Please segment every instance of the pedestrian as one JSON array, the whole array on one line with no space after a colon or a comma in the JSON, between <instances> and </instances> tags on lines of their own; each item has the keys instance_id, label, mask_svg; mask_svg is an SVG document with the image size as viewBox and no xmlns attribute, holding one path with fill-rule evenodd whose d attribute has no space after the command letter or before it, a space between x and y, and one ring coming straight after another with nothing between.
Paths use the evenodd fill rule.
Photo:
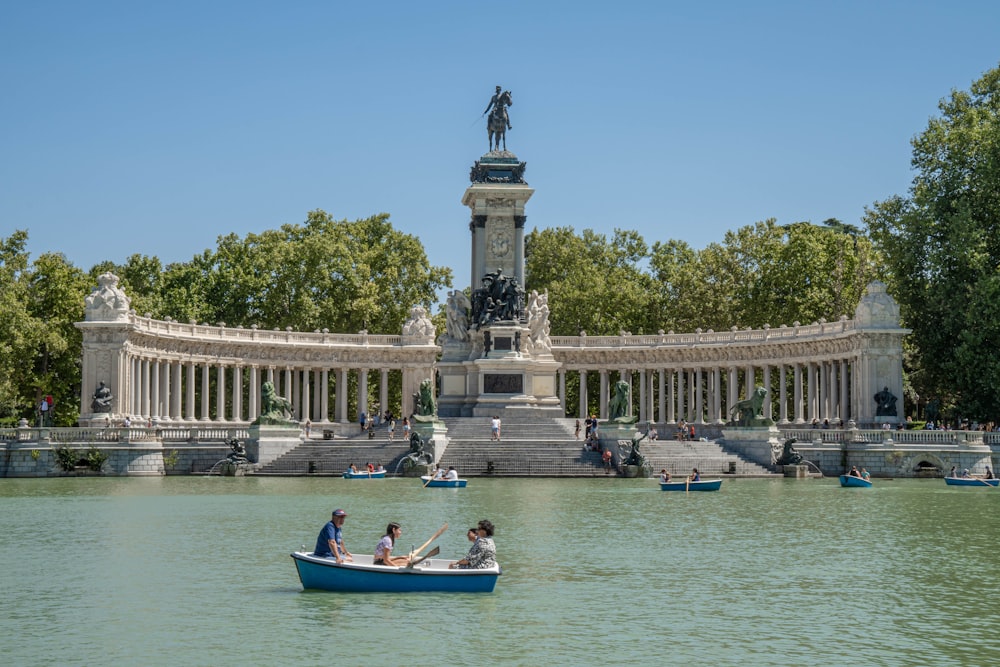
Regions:
<instances>
[{"instance_id":1,"label":"pedestrian","mask_svg":"<svg viewBox=\"0 0 1000 667\"><path fill-rule=\"evenodd\" d=\"M404 440L409 440L411 428L408 418L404 416L403 423L403 434Z\"/></svg>"},{"instance_id":2,"label":"pedestrian","mask_svg":"<svg viewBox=\"0 0 1000 667\"><path fill-rule=\"evenodd\" d=\"M395 422L395 418L389 420L388 431L388 438L390 442L394 440Z\"/></svg>"},{"instance_id":3,"label":"pedestrian","mask_svg":"<svg viewBox=\"0 0 1000 667\"><path fill-rule=\"evenodd\" d=\"M500 441L500 419L498 415L495 415L491 420L491 441Z\"/></svg>"},{"instance_id":4,"label":"pedestrian","mask_svg":"<svg viewBox=\"0 0 1000 667\"><path fill-rule=\"evenodd\" d=\"M581 424L579 419L578 418L575 422L575 426L574 439L580 439Z\"/></svg>"}]
</instances>

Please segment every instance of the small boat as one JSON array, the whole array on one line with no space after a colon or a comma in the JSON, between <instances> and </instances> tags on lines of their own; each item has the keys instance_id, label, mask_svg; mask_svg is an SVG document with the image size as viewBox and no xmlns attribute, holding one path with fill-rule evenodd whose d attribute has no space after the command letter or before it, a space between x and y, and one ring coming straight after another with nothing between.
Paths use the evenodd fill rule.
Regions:
<instances>
[{"instance_id":1,"label":"small boat","mask_svg":"<svg viewBox=\"0 0 1000 667\"><path fill-rule=\"evenodd\" d=\"M715 479L713 480L688 481L684 480L667 482L659 482L661 490L666 491L718 491L721 487L723 479Z\"/></svg>"},{"instance_id":2,"label":"small boat","mask_svg":"<svg viewBox=\"0 0 1000 667\"><path fill-rule=\"evenodd\" d=\"M840 475L840 483L842 487L849 487L872 488L872 482L863 478L845 474Z\"/></svg>"},{"instance_id":3,"label":"small boat","mask_svg":"<svg viewBox=\"0 0 1000 667\"><path fill-rule=\"evenodd\" d=\"M343 478L348 479L384 479L386 475L386 470L370 472L366 470L357 472L347 471L343 472Z\"/></svg>"},{"instance_id":4,"label":"small boat","mask_svg":"<svg viewBox=\"0 0 1000 667\"><path fill-rule=\"evenodd\" d=\"M318 557L309 552L295 552L290 555L294 560L303 588L342 592L460 592L465 593L492 592L501 573L499 565L482 569L449 569L448 565L455 561L447 559L428 559L411 568L374 565L372 555L354 555L354 561L338 564L333 557Z\"/></svg>"},{"instance_id":5,"label":"small boat","mask_svg":"<svg viewBox=\"0 0 1000 667\"><path fill-rule=\"evenodd\" d=\"M986 479L974 477L945 477L945 481L947 485L960 486L997 487L1000 483L1000 479L995 478L991 479Z\"/></svg>"},{"instance_id":6,"label":"small boat","mask_svg":"<svg viewBox=\"0 0 1000 667\"><path fill-rule=\"evenodd\" d=\"M465 488L467 484L467 480L465 479L449 480L443 479L434 479L430 476L425 475L420 477L421 483L426 487L449 488Z\"/></svg>"}]
</instances>

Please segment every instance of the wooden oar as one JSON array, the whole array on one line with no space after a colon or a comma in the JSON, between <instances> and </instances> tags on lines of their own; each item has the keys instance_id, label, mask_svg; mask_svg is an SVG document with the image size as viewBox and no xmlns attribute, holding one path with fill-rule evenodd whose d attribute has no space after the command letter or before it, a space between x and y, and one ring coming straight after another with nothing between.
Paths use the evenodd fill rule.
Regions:
<instances>
[{"instance_id":1,"label":"wooden oar","mask_svg":"<svg viewBox=\"0 0 1000 667\"><path fill-rule=\"evenodd\" d=\"M435 556L440 553L440 548L436 546L432 549L425 555L414 559L411 559L406 568L413 568L417 564L427 559Z\"/></svg>"},{"instance_id":2,"label":"wooden oar","mask_svg":"<svg viewBox=\"0 0 1000 667\"><path fill-rule=\"evenodd\" d=\"M432 475L428 475L428 480L424 483L423 488L426 488L429 484L430 482L434 480L434 476Z\"/></svg>"},{"instance_id":3,"label":"wooden oar","mask_svg":"<svg viewBox=\"0 0 1000 667\"><path fill-rule=\"evenodd\" d=\"M409 555L411 560L426 548L436 539L447 529L448 525L446 522L436 533L422 545L417 549L413 550Z\"/></svg>"},{"instance_id":4,"label":"wooden oar","mask_svg":"<svg viewBox=\"0 0 1000 667\"><path fill-rule=\"evenodd\" d=\"M993 485L988 482L984 479L976 477L976 480L981 482L987 486L993 489Z\"/></svg>"}]
</instances>

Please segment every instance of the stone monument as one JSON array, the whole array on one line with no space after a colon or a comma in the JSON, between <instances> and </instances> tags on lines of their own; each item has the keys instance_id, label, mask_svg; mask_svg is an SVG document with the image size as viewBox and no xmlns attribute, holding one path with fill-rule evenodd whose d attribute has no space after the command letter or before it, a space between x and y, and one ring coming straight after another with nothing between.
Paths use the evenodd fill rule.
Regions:
<instances>
[{"instance_id":1,"label":"stone monument","mask_svg":"<svg viewBox=\"0 0 1000 667\"><path fill-rule=\"evenodd\" d=\"M557 391L557 374L561 365L551 354L548 293L525 292L524 245L525 205L535 191L524 181L525 164L513 152L491 145L491 150L474 163L470 172L470 182L461 202L471 209L471 288L450 293L447 304L447 330L440 340L443 352L438 367L441 386L438 398L438 414L445 417L458 416L488 417L509 412L561 418L564 412ZM498 89L486 111L501 109L503 123L510 129L506 107L511 105L509 92ZM491 126L498 131L500 122L496 119Z\"/></svg>"}]
</instances>

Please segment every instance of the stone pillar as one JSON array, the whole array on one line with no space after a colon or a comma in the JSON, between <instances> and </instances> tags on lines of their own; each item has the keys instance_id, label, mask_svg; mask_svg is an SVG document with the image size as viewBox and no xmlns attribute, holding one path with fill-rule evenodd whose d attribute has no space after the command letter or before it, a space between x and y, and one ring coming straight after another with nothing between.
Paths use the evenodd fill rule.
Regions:
<instances>
[{"instance_id":1,"label":"stone pillar","mask_svg":"<svg viewBox=\"0 0 1000 667\"><path fill-rule=\"evenodd\" d=\"M666 406L666 387L665 376L668 371L661 367L658 371L658 394L657 398L658 404L658 417L660 421L666 422L671 418L667 415Z\"/></svg>"},{"instance_id":2,"label":"stone pillar","mask_svg":"<svg viewBox=\"0 0 1000 667\"><path fill-rule=\"evenodd\" d=\"M325 368L321 372L321 388L320 411L321 417L319 421L322 423L329 423L329 370Z\"/></svg>"},{"instance_id":3,"label":"stone pillar","mask_svg":"<svg viewBox=\"0 0 1000 667\"><path fill-rule=\"evenodd\" d=\"M260 388L259 367L256 365L250 365L249 371L248 402L249 400L247 419L252 422L259 416L259 398Z\"/></svg>"},{"instance_id":4,"label":"stone pillar","mask_svg":"<svg viewBox=\"0 0 1000 667\"><path fill-rule=\"evenodd\" d=\"M773 399L771 383L771 367L766 364L762 366L762 372L763 386L767 393L767 398L763 407L763 416L768 419L773 419Z\"/></svg>"},{"instance_id":5,"label":"stone pillar","mask_svg":"<svg viewBox=\"0 0 1000 667\"><path fill-rule=\"evenodd\" d=\"M216 368L217 375L216 392L216 420L222 422L226 421L225 402L226 373L224 364L219 363Z\"/></svg>"},{"instance_id":6,"label":"stone pillar","mask_svg":"<svg viewBox=\"0 0 1000 667\"><path fill-rule=\"evenodd\" d=\"M732 411L735 405L739 401L738 388L737 368L731 365L728 369L727 398L727 406L726 413L727 417L732 414Z\"/></svg>"},{"instance_id":7,"label":"stone pillar","mask_svg":"<svg viewBox=\"0 0 1000 667\"><path fill-rule=\"evenodd\" d=\"M722 398L721 383L721 370L719 366L713 367L713 415L715 423L724 423L725 419L722 413L721 396Z\"/></svg>"},{"instance_id":8,"label":"stone pillar","mask_svg":"<svg viewBox=\"0 0 1000 667\"><path fill-rule=\"evenodd\" d=\"M639 414L638 419L643 422L647 421L648 417L647 402L647 391L646 370L640 367L639 372L639 386L640 390L639 403Z\"/></svg>"},{"instance_id":9,"label":"stone pillar","mask_svg":"<svg viewBox=\"0 0 1000 667\"><path fill-rule=\"evenodd\" d=\"M284 397L290 402L293 402L293 393L292 368L287 366L284 370L284 379L282 388L284 393Z\"/></svg>"},{"instance_id":10,"label":"stone pillar","mask_svg":"<svg viewBox=\"0 0 1000 667\"><path fill-rule=\"evenodd\" d=\"M142 359L142 396L141 400L142 404L140 412L142 419L148 420L151 416L151 403L152 399L151 392L152 383L150 361L149 359Z\"/></svg>"},{"instance_id":11,"label":"stone pillar","mask_svg":"<svg viewBox=\"0 0 1000 667\"><path fill-rule=\"evenodd\" d=\"M794 365L794 422L800 424L804 422L803 413L803 397L802 374L802 366L799 362Z\"/></svg>"},{"instance_id":12,"label":"stone pillar","mask_svg":"<svg viewBox=\"0 0 1000 667\"><path fill-rule=\"evenodd\" d=\"M380 383L379 390L380 408L383 415L389 408L388 404L389 396L389 382L388 375L389 371L385 368L380 368Z\"/></svg>"},{"instance_id":13,"label":"stone pillar","mask_svg":"<svg viewBox=\"0 0 1000 667\"><path fill-rule=\"evenodd\" d=\"M300 394L300 403L298 413L300 421L304 421L309 420L310 396L310 369L303 369L299 378L301 383Z\"/></svg>"},{"instance_id":14,"label":"stone pillar","mask_svg":"<svg viewBox=\"0 0 1000 667\"><path fill-rule=\"evenodd\" d=\"M160 366L159 362L151 361L150 366L151 375L150 380L150 387L151 391L150 402L150 418L159 420L160 412L159 408L160 402L160 391L161 387L160 378Z\"/></svg>"},{"instance_id":15,"label":"stone pillar","mask_svg":"<svg viewBox=\"0 0 1000 667\"><path fill-rule=\"evenodd\" d=\"M848 364L847 360L841 359L838 363L840 367L840 408L839 417L844 425L848 421L850 413L850 406L848 402L849 398L848 369Z\"/></svg>"},{"instance_id":16,"label":"stone pillar","mask_svg":"<svg viewBox=\"0 0 1000 667\"><path fill-rule=\"evenodd\" d=\"M183 393L182 376L182 369L180 361L171 362L172 370L171 411L170 417L175 420L182 420L182 397Z\"/></svg>"},{"instance_id":17,"label":"stone pillar","mask_svg":"<svg viewBox=\"0 0 1000 667\"><path fill-rule=\"evenodd\" d=\"M357 391L358 391L357 402L358 420L362 413L368 414L370 410L368 392L368 368L360 368L357 372L358 376Z\"/></svg>"},{"instance_id":18,"label":"stone pillar","mask_svg":"<svg viewBox=\"0 0 1000 667\"><path fill-rule=\"evenodd\" d=\"M677 417L678 421L683 420L687 422L688 414L685 408L685 379L686 369L678 369L677 374L677 390L676 394L677 400Z\"/></svg>"},{"instance_id":19,"label":"stone pillar","mask_svg":"<svg viewBox=\"0 0 1000 667\"><path fill-rule=\"evenodd\" d=\"M600 390L599 419L608 419L608 390L609 392L608 371L605 369L600 369Z\"/></svg>"},{"instance_id":20,"label":"stone pillar","mask_svg":"<svg viewBox=\"0 0 1000 667\"><path fill-rule=\"evenodd\" d=\"M237 364L233 369L232 406L232 419L238 422L243 420L242 400L243 394L243 389L242 366Z\"/></svg>"},{"instance_id":21,"label":"stone pillar","mask_svg":"<svg viewBox=\"0 0 1000 667\"><path fill-rule=\"evenodd\" d=\"M587 385L587 370L579 370L579 412L578 416L581 418L585 418L589 416L589 409L587 397L588 390Z\"/></svg>"},{"instance_id":22,"label":"stone pillar","mask_svg":"<svg viewBox=\"0 0 1000 667\"><path fill-rule=\"evenodd\" d=\"M196 420L195 409L195 363L190 361L186 364L185 401L185 419L191 423Z\"/></svg>"},{"instance_id":23,"label":"stone pillar","mask_svg":"<svg viewBox=\"0 0 1000 667\"><path fill-rule=\"evenodd\" d=\"M665 401L667 408L667 417L668 423L676 423L676 411L675 388L675 370L671 368L667 371L669 374L669 383L667 387L667 391Z\"/></svg>"},{"instance_id":24,"label":"stone pillar","mask_svg":"<svg viewBox=\"0 0 1000 667\"><path fill-rule=\"evenodd\" d=\"M201 405L200 421L208 421L210 417L210 363L204 362L201 369L201 395L200 399Z\"/></svg>"},{"instance_id":25,"label":"stone pillar","mask_svg":"<svg viewBox=\"0 0 1000 667\"><path fill-rule=\"evenodd\" d=\"M348 384L347 380L348 368L339 368L338 373L336 390L337 404L337 413L336 417L339 422L344 423L348 421L347 417L348 405Z\"/></svg>"},{"instance_id":26,"label":"stone pillar","mask_svg":"<svg viewBox=\"0 0 1000 667\"><path fill-rule=\"evenodd\" d=\"M786 378L786 365L782 363L779 367L779 423L788 423L787 401Z\"/></svg>"},{"instance_id":27,"label":"stone pillar","mask_svg":"<svg viewBox=\"0 0 1000 667\"><path fill-rule=\"evenodd\" d=\"M321 410L322 380L322 373L318 370L312 371L313 379L312 406L311 414L312 413L311 421L317 423L322 421Z\"/></svg>"},{"instance_id":28,"label":"stone pillar","mask_svg":"<svg viewBox=\"0 0 1000 667\"><path fill-rule=\"evenodd\" d=\"M565 370L561 368L558 372L559 380L559 396L560 406L564 416L566 412L566 383Z\"/></svg>"}]
</instances>

